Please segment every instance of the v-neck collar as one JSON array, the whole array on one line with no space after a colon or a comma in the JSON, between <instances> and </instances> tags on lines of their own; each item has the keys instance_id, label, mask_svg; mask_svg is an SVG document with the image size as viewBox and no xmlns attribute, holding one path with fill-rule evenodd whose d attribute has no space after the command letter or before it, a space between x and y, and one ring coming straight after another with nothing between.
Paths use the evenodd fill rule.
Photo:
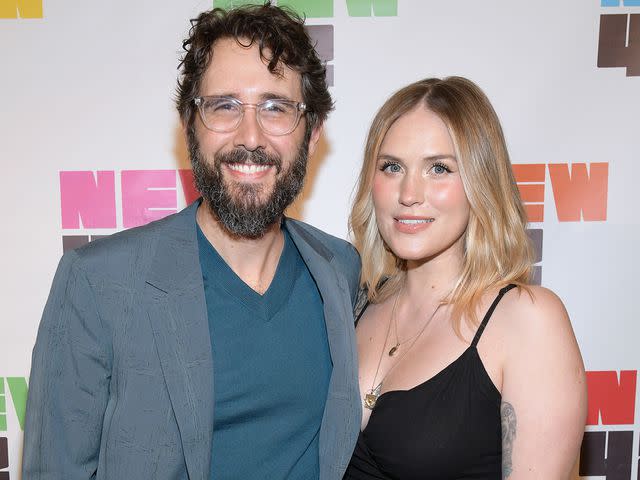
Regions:
<instances>
[{"instance_id":1,"label":"v-neck collar","mask_svg":"<svg viewBox=\"0 0 640 480\"><path fill-rule=\"evenodd\" d=\"M293 288L296 279L300 273L301 263L298 258L296 248L287 230L283 227L284 244L273 279L263 295L254 290L241 279L225 261L206 237L198 225L196 225L198 232L198 242L205 286L208 282L214 283L266 321L270 320L283 307Z\"/></svg>"}]
</instances>

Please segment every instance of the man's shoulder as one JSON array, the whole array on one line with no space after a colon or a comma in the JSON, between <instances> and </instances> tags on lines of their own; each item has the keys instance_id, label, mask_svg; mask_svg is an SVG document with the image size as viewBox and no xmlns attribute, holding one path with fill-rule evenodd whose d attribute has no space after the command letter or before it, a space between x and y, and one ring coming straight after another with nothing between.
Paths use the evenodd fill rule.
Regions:
<instances>
[{"instance_id":1,"label":"man's shoulder","mask_svg":"<svg viewBox=\"0 0 640 480\"><path fill-rule=\"evenodd\" d=\"M123 265L131 265L145 263L155 252L158 240L164 237L180 234L180 230L184 230L190 228L189 216L194 214L190 211L193 205L179 212L141 226L130 228L90 242L64 255L74 255L77 266L89 270L97 269L107 271L113 267L121 269ZM191 222L193 229L196 223Z\"/></svg>"},{"instance_id":2,"label":"man's shoulder","mask_svg":"<svg viewBox=\"0 0 640 480\"><path fill-rule=\"evenodd\" d=\"M298 235L303 238L306 243L328 261L336 271L343 275L347 280L353 293L357 290L359 282L361 266L360 257L354 246L346 240L336 237L302 221L287 219L286 224L289 231L294 232Z\"/></svg>"},{"instance_id":3,"label":"man's shoulder","mask_svg":"<svg viewBox=\"0 0 640 480\"><path fill-rule=\"evenodd\" d=\"M346 240L334 236L304 222L287 218L286 225L289 232L294 232L328 261L336 271L346 279L348 283L352 302L355 302L359 285L361 265L360 257L354 246Z\"/></svg>"},{"instance_id":4,"label":"man's shoulder","mask_svg":"<svg viewBox=\"0 0 640 480\"><path fill-rule=\"evenodd\" d=\"M287 218L286 221L290 231L293 230L300 235L309 243L314 247L318 249L325 249L324 255L330 257L336 256L353 258L358 256L357 252L351 243L343 239L330 234L303 221Z\"/></svg>"}]
</instances>

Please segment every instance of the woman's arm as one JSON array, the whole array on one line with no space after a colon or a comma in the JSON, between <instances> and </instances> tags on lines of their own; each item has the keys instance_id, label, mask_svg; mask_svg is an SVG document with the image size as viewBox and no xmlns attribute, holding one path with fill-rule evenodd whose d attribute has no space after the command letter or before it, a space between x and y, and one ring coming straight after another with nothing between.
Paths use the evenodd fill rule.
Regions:
<instances>
[{"instance_id":1,"label":"woman's arm","mask_svg":"<svg viewBox=\"0 0 640 480\"><path fill-rule=\"evenodd\" d=\"M531 287L531 297L523 290L511 306L505 338L507 343L504 358L501 408L503 452L503 479L516 480L533 479L566 480L575 464L584 431L587 403L585 374L581 355L567 313L560 299L549 290L539 287Z\"/></svg>"}]
</instances>

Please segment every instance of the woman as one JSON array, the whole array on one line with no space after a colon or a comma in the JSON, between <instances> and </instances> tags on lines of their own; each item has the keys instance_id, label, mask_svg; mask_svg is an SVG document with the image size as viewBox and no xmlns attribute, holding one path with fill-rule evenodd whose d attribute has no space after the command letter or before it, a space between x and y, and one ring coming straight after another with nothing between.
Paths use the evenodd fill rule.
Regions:
<instances>
[{"instance_id":1,"label":"woman","mask_svg":"<svg viewBox=\"0 0 640 480\"><path fill-rule=\"evenodd\" d=\"M571 471L579 449L586 417L586 395L584 367L568 316L560 300L550 290L529 284L533 255L526 231L526 218L512 172L500 123L486 96L475 84L461 77L421 80L398 91L382 106L371 126L350 223L363 262L362 279L369 301L356 324L363 409L362 430L345 479L566 479Z\"/></svg>"}]
</instances>

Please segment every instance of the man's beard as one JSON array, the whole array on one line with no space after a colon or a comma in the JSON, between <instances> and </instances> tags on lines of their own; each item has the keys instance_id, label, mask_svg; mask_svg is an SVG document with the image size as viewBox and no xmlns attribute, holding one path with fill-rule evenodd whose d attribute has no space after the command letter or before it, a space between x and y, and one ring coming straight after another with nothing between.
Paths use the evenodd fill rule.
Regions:
<instances>
[{"instance_id":1,"label":"man's beard","mask_svg":"<svg viewBox=\"0 0 640 480\"><path fill-rule=\"evenodd\" d=\"M292 203L303 187L307 164L309 137L306 134L296 156L287 170L282 172L282 161L279 156L267 154L264 150L248 151L239 147L228 152L214 154L212 166L203 155L194 133L188 136L189 149L196 187L219 221L222 227L233 236L255 239L262 237L282 216L286 208ZM226 183L222 173L223 163L246 163L258 165L272 165L276 170L277 177L273 189L266 199L261 200L266 186L258 184L234 182Z\"/></svg>"}]
</instances>

